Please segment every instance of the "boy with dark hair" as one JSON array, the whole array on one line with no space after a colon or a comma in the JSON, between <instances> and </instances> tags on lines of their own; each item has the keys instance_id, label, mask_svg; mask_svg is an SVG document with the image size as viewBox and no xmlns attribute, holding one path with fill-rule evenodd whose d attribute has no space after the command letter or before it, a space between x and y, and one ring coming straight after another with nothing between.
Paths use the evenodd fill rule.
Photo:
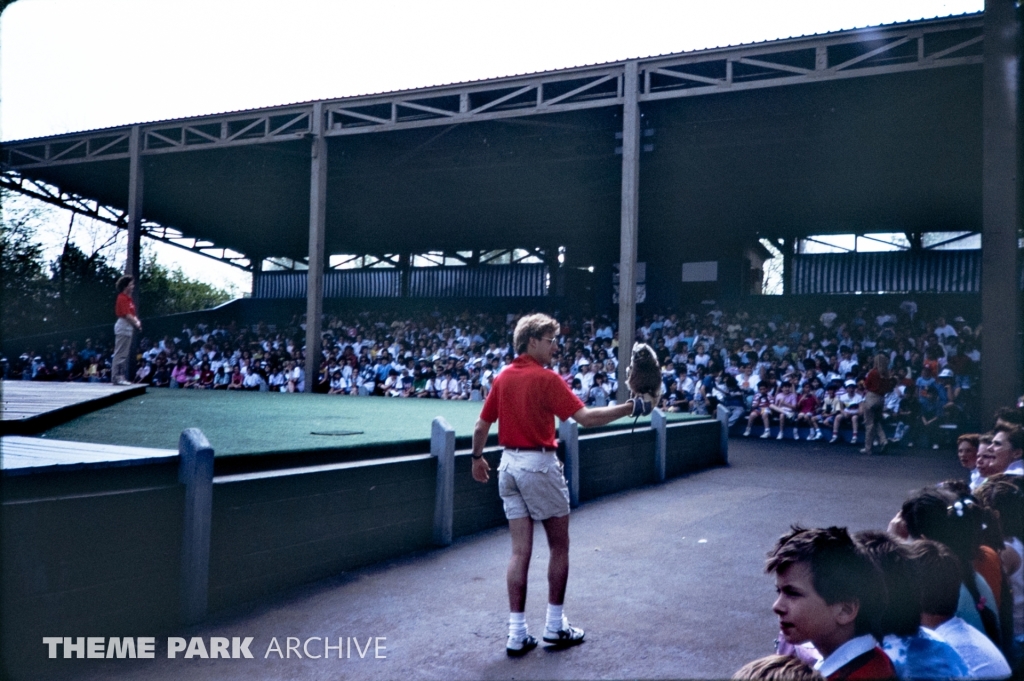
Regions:
<instances>
[{"instance_id":1,"label":"boy with dark hair","mask_svg":"<svg viewBox=\"0 0 1024 681\"><path fill-rule=\"evenodd\" d=\"M945 545L931 540L918 540L908 544L908 552L918 586L921 600L921 625L935 633L957 651L968 667L969 678L994 679L1008 678L1012 672L1005 658L998 648L987 636L956 615L960 597L962 568L956 555Z\"/></svg>"},{"instance_id":2,"label":"boy with dark hair","mask_svg":"<svg viewBox=\"0 0 1024 681\"><path fill-rule=\"evenodd\" d=\"M881 574L888 599L880 621L880 631L883 636L881 646L892 662L900 679L941 679L964 678L968 677L968 667L958 653L927 630L921 628L921 605L912 561L906 546L885 532L871 530L854 533L854 540L859 550L872 561Z\"/></svg>"},{"instance_id":3,"label":"boy with dark hair","mask_svg":"<svg viewBox=\"0 0 1024 681\"><path fill-rule=\"evenodd\" d=\"M794 646L809 640L823 657L815 668L824 678L832 680L890 679L896 676L895 669L874 636L884 602L885 587L871 562L858 550L846 529L837 527L809 529L793 526L789 533L781 537L768 556L766 572L775 573L778 597L773 605L784 639Z\"/></svg>"}]
</instances>

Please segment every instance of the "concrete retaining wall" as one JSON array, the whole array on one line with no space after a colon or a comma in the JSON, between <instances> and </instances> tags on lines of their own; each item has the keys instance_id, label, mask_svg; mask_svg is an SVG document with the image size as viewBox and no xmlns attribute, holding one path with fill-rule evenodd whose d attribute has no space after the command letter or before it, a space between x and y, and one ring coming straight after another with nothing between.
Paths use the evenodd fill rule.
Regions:
<instances>
[{"instance_id":1,"label":"concrete retaining wall","mask_svg":"<svg viewBox=\"0 0 1024 681\"><path fill-rule=\"evenodd\" d=\"M177 458L172 451L159 462L133 461L131 466L82 469L4 471L2 491L2 611L0 648L6 673L16 677L46 657L42 636L150 636L205 617L206 613L369 564L450 543L453 539L505 524L495 470L486 485L471 480L469 451L455 454L455 435L441 418L433 423L432 452L391 458L213 476L213 452L202 433L193 429L183 432ZM662 480L659 452L663 451L666 478L726 463L720 420L667 425L659 414L654 427L580 435L573 421L563 425L561 435L573 503ZM496 468L500 449L485 450Z\"/></svg>"}]
</instances>

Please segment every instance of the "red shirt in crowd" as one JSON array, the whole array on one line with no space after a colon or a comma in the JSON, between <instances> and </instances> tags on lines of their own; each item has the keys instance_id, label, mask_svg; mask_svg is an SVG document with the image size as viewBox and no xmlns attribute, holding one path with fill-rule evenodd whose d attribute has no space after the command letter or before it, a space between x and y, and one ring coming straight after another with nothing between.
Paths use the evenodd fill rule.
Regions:
<instances>
[{"instance_id":1,"label":"red shirt in crowd","mask_svg":"<svg viewBox=\"0 0 1024 681\"><path fill-rule=\"evenodd\" d=\"M867 391L881 395L885 395L895 387L895 380L891 378L883 378L880 373L876 368L872 368L865 377L865 387Z\"/></svg>"},{"instance_id":2,"label":"red shirt in crowd","mask_svg":"<svg viewBox=\"0 0 1024 681\"><path fill-rule=\"evenodd\" d=\"M498 438L501 445L507 448L534 449L556 449L555 417L566 420L585 406L556 373L547 369L527 354L521 354L496 377L480 414L481 419L489 423L499 422Z\"/></svg>"},{"instance_id":3,"label":"red shirt in crowd","mask_svg":"<svg viewBox=\"0 0 1024 681\"><path fill-rule=\"evenodd\" d=\"M136 312L134 303L131 297L122 292L118 294L115 306L115 316L119 318L125 317L129 315L136 316Z\"/></svg>"}]
</instances>

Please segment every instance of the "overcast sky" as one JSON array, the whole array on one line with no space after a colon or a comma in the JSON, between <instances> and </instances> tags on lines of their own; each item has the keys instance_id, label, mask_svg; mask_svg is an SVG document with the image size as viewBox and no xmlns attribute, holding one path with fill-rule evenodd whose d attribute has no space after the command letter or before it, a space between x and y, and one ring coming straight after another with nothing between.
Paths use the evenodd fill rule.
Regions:
<instances>
[{"instance_id":1,"label":"overcast sky","mask_svg":"<svg viewBox=\"0 0 1024 681\"><path fill-rule=\"evenodd\" d=\"M0 139L13 140L140 122L503 76L580 65L979 11L984 0L629 0L517 0L510 2L455 0L276 0L17 0L0 15ZM189 274L218 283L227 271L198 256L174 257L182 251L172 248L158 256L165 263L175 258Z\"/></svg>"}]
</instances>

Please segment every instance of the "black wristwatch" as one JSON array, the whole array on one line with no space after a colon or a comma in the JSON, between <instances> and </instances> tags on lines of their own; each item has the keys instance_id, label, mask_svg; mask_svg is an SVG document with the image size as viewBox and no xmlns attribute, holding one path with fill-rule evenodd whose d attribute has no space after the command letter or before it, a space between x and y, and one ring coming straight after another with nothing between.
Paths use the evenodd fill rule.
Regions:
<instances>
[{"instance_id":1,"label":"black wristwatch","mask_svg":"<svg viewBox=\"0 0 1024 681\"><path fill-rule=\"evenodd\" d=\"M482 453L480 454L471 454L471 455L474 460L483 458L483 454Z\"/></svg>"}]
</instances>

